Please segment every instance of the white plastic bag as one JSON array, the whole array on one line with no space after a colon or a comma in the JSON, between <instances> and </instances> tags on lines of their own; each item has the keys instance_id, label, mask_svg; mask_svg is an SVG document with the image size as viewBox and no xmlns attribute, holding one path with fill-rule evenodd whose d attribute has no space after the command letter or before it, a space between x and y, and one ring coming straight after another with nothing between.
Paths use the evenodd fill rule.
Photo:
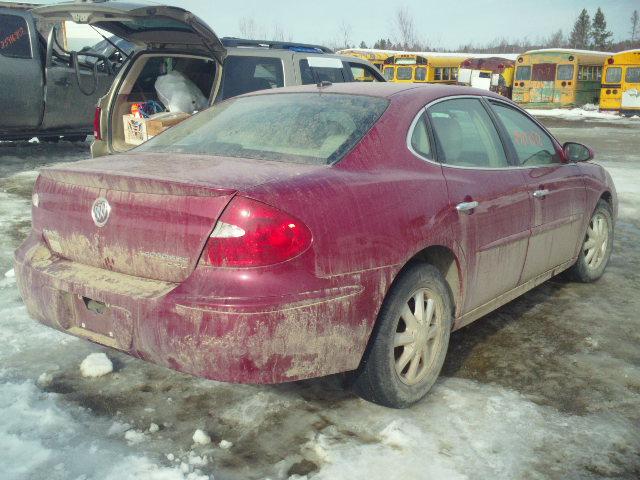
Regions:
<instances>
[{"instance_id":1,"label":"white plastic bag","mask_svg":"<svg viewBox=\"0 0 640 480\"><path fill-rule=\"evenodd\" d=\"M203 109L207 107L208 103L207 99L196 85L182 73L177 71L172 71L157 78L155 84L155 88L159 99L170 112L177 112L192 113Z\"/></svg>"}]
</instances>

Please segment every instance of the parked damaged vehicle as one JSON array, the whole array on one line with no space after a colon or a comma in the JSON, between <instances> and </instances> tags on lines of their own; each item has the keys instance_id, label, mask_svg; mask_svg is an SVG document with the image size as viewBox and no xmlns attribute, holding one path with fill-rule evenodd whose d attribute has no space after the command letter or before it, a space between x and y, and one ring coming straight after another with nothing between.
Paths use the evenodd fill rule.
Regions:
<instances>
[{"instance_id":1,"label":"parked damaged vehicle","mask_svg":"<svg viewBox=\"0 0 640 480\"><path fill-rule=\"evenodd\" d=\"M224 382L275 383L355 370L355 390L366 399L392 407L405 407L421 399L436 381L447 351L450 334L566 269L578 281L591 282L602 276L611 252L617 205L616 190L606 170L590 161L593 151L577 143L560 144L544 127L509 100L491 92L455 86L345 83L265 90L224 101L196 115L125 154L44 168L34 185L31 234L15 254L16 280L30 315L46 325L179 371Z\"/></svg>"},{"instance_id":2,"label":"parked damaged vehicle","mask_svg":"<svg viewBox=\"0 0 640 480\"><path fill-rule=\"evenodd\" d=\"M89 47L80 52L66 50L61 44L56 27L51 30L46 41L38 31L33 16L29 11L0 8L0 82L3 86L0 90L0 102L4 111L0 118L0 140L26 139L36 136L43 140L58 140L60 136L73 141L84 140L92 131L92 121L96 103L108 90L120 66L128 54L113 41L104 39L109 44L96 51Z\"/></svg>"},{"instance_id":3,"label":"parked damaged vehicle","mask_svg":"<svg viewBox=\"0 0 640 480\"><path fill-rule=\"evenodd\" d=\"M125 3L107 1L99 3L67 3L41 7L33 10L40 16L48 20L71 21L93 25L135 44L139 49L127 62L116 78L110 90L100 101L94 117L94 141L91 148L92 156L125 152L204 107L238 95L264 89L324 82L385 81L379 71L368 61L348 56L333 55L326 47L288 42L276 42L225 38L219 39L211 28L190 12L177 7ZM130 114L141 105L161 106L147 118L142 119ZM164 90L183 97L175 103Z\"/></svg>"}]
</instances>

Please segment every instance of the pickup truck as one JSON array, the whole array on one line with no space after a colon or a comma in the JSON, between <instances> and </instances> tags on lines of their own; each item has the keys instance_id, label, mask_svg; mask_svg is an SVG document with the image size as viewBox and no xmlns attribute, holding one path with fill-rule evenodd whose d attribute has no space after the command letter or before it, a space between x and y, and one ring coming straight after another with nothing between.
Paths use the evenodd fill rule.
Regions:
<instances>
[{"instance_id":1,"label":"pickup truck","mask_svg":"<svg viewBox=\"0 0 640 480\"><path fill-rule=\"evenodd\" d=\"M13 140L26 139L36 136L43 141L58 141L60 137L72 141L83 141L93 130L93 117L97 100L107 92L119 67L129 54L109 38L104 40L110 48L95 51L90 48L79 52L66 51L60 44L58 29L52 28L46 41L37 29L35 19L31 12L8 8L0 8L0 104L2 111L0 118L0 140Z\"/></svg>"}]
</instances>

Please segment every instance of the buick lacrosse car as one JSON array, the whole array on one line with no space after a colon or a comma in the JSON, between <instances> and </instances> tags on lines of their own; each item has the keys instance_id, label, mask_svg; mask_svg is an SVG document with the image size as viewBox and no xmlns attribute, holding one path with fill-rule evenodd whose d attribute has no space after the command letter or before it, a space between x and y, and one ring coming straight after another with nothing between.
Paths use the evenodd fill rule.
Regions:
<instances>
[{"instance_id":1,"label":"buick lacrosse car","mask_svg":"<svg viewBox=\"0 0 640 480\"><path fill-rule=\"evenodd\" d=\"M354 370L354 389L365 399L391 407L405 407L421 399L435 382L445 358L451 331L462 327L566 269L577 281L592 282L602 276L611 252L618 199L611 178L603 168L590 162L594 152L578 143L561 144L534 119L505 98L489 92L456 86L380 84L309 85L259 92L228 100L200 113L125 154L42 169L33 192L33 231L14 256L18 284L30 315L46 325L182 372L226 382L276 383Z\"/></svg>"}]
</instances>

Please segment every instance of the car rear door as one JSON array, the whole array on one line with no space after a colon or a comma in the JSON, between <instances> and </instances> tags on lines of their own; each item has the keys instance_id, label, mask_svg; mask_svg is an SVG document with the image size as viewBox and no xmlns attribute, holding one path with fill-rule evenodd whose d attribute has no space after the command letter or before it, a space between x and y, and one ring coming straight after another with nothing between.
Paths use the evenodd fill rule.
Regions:
<instances>
[{"instance_id":1,"label":"car rear door","mask_svg":"<svg viewBox=\"0 0 640 480\"><path fill-rule=\"evenodd\" d=\"M495 125L486 107L479 97L455 97L430 105L427 110L429 121L437 144L437 158L441 162L448 191L454 236L460 244L465 254L468 272L464 284L464 300L463 313L468 313L490 302L504 293L518 286L527 251L531 218L531 203L523 170L510 167L505 150Z\"/></svg>"},{"instance_id":2,"label":"car rear door","mask_svg":"<svg viewBox=\"0 0 640 480\"><path fill-rule=\"evenodd\" d=\"M585 222L586 190L581 172L576 164L565 162L559 146L545 130L526 114L510 104L496 100L490 100L491 107L502 126L519 166L527 181L527 188L533 204L532 232L527 257L522 275L523 283L577 257Z\"/></svg>"},{"instance_id":3,"label":"car rear door","mask_svg":"<svg viewBox=\"0 0 640 480\"><path fill-rule=\"evenodd\" d=\"M4 130L16 128L29 129L39 127L42 115L44 85L38 35L31 17L28 13L1 9L0 14L0 103L3 113L0 117L0 129Z\"/></svg>"}]
</instances>

